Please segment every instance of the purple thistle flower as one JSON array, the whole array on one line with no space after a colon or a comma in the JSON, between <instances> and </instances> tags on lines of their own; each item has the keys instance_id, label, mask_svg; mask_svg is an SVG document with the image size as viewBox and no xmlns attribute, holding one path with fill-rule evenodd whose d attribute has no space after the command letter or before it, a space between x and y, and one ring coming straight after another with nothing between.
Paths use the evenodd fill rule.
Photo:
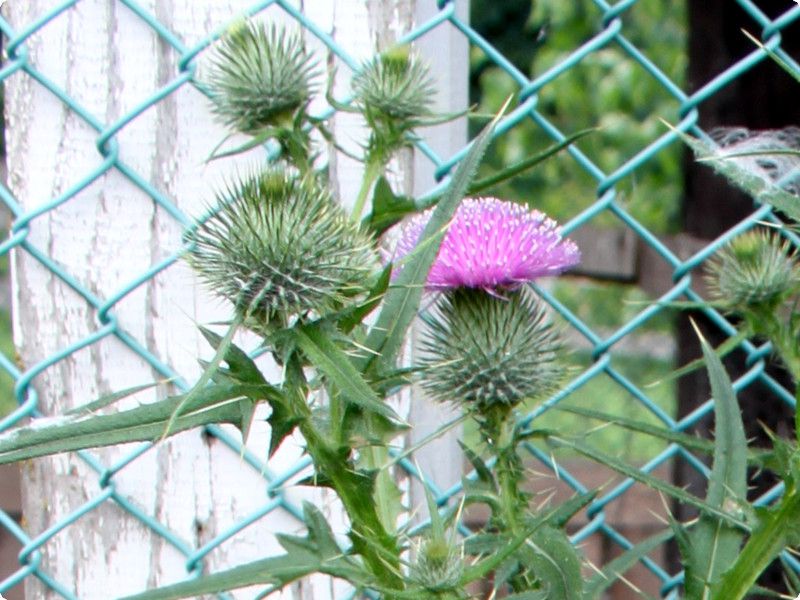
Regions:
<instances>
[{"instance_id":1,"label":"purple thistle flower","mask_svg":"<svg viewBox=\"0 0 800 600\"><path fill-rule=\"evenodd\" d=\"M543 276L556 275L579 262L581 253L573 241L562 239L560 228L554 220L537 210L531 210L521 204L490 198L467 199L461 201L442 241L438 255L431 268L426 284L427 289L440 289L464 287L491 290L499 287L514 288ZM434 209L429 209L409 221L403 228L396 250L396 259L401 259L414 250ZM399 264L395 276L403 269Z\"/></svg>"}]
</instances>

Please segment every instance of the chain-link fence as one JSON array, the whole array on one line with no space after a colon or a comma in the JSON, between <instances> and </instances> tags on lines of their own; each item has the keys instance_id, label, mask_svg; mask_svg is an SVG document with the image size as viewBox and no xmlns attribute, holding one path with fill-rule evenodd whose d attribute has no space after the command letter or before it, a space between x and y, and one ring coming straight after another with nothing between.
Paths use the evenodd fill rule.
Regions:
<instances>
[{"instance_id":1,"label":"chain-link fence","mask_svg":"<svg viewBox=\"0 0 800 600\"><path fill-rule=\"evenodd\" d=\"M13 378L17 409L0 421L0 432L39 415L39 401L34 386L39 374L109 336L143 358L158 374L182 382L181 375L122 327L115 317L115 307L145 282L174 267L178 252L158 262L112 294L98 294L87 282L77 279L48 248L31 242L29 235L34 220L71 202L77 194L110 172L117 172L182 227L192 222L171 198L125 161L118 133L185 86L195 86L196 64L225 23L210 23L207 37L190 47L135 0L114 0L119 10L131 11L144 27L172 57L177 70L162 87L118 119L108 123L51 80L30 57L26 45L43 28L55 26L80 7L80 0L62 3L27 23L10 24L0 17L5 54L0 74L0 81L19 76L45 89L63 104L63 109L93 131L99 165L79 175L58 195L27 211L16 201L13 185L0 186L0 196L14 218L7 238L0 246L0 257L12 252L28 254L84 299L87 310L98 317L98 329L38 363L19 369L13 356L0 354L0 366ZM602 216L614 218L652 249L672 275L672 287L615 331L598 333L545 288L538 291L589 346L592 364L572 379L564 391L535 408L524 418L531 422L581 390L590 389L600 377L609 379L629 400L675 431L687 431L714 410L710 399L680 421L653 400L649 392L617 368L614 355L621 342L668 308L670 301L699 300L697 267L730 239L761 221L778 221L767 206L755 206L750 216L688 258L679 257L627 210L617 190L673 144L679 144L678 134L665 128L613 169L604 169L576 143L567 150L573 166L596 181L596 199L567 222L565 233L577 232ZM757 46L735 63L722 65L714 78L690 94L668 77L645 43L632 44L626 28L626 14L651 0L622 0L613 4L595 0L596 34L560 57L558 61L532 79L521 72L462 19L456 11L457 2L439 1L436 17L418 25L402 41L411 42L441 28L452 28L514 80L518 93L516 102L495 133L500 137L523 125L536 127L557 142L576 132L560 130L538 106L541 92L570 70L582 68L582 61L607 47L615 46L643 77L652 78L674 102L679 120L671 124L679 130L699 135L698 107L743 74L770 59L766 50ZM80 455L97 474L100 492L67 518L44 531L28 531L7 513L0 511L0 525L22 545L17 569L0 582L0 593L6 593L27 578L36 578L64 598L75 598L69 581L55 580L41 564L39 552L51 539L102 504L114 503L167 541L185 557L187 574L199 571L208 555L259 517L284 509L298 515L297 507L276 491L305 464L279 469L248 453L242 454L254 477L265 479L263 508L249 520L235 524L202 548L191 547L155 516L132 503L114 487L114 477L138 456L139 451L116 465L103 464L89 452ZM606 516L637 483L631 478L607 486L590 506L580 529L571 533L574 543L581 544L596 538L624 550L633 544ZM767 47L800 74L799 65L781 49L781 31L800 18L800 7L787 2L786 11L777 18L768 18L753 1L735 0L752 20L752 28ZM359 63L314 23L314 15L305 15L290 1L255 2L249 11L280 10L319 39L339 60L357 70ZM758 382L766 386L789 406L795 406L792 394L764 371L768 350L746 340L740 344L749 359L747 373L734 383L739 390ZM686 460L704 476L709 472L703 461L680 445L670 444L643 462L642 472L656 473L672 460ZM562 484L581 492L598 482L581 481L580 476L555 463L545 450L532 444L527 446L540 471L556 470ZM644 558L641 562L658 580L661 595L675 597L682 576L661 561ZM467 150L441 157L422 141L417 149L435 165L436 177L444 186L447 176ZM710 307L704 313L728 336L736 335L736 326ZM222 429L209 427L208 434L219 437L232 453L240 453L239 443ZM461 485L437 490L440 505L459 497ZM767 505L782 493L779 484L757 501ZM636 110L647 115L646 103ZM411 476L417 474L406 462Z\"/></svg>"}]
</instances>

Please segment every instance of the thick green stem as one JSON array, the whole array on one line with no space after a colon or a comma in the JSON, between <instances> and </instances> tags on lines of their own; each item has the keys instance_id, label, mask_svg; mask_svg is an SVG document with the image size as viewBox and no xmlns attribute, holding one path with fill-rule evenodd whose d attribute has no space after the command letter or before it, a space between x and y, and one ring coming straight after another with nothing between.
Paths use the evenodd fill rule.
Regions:
<instances>
[{"instance_id":1,"label":"thick green stem","mask_svg":"<svg viewBox=\"0 0 800 600\"><path fill-rule=\"evenodd\" d=\"M306 449L313 462L316 473L328 482L338 495L350 520L353 548L384 588L401 592L405 587L401 571L400 550L395 536L385 530L370 492L366 492L371 486L365 475L358 473L349 452L342 450L341 440L331 436L331 432L321 430L313 418L306 400L308 388L298 354L292 354L286 362L285 386L295 405L294 413L301 418L298 427L306 442ZM386 591L382 596L387 600L397 599Z\"/></svg>"},{"instance_id":2,"label":"thick green stem","mask_svg":"<svg viewBox=\"0 0 800 600\"><path fill-rule=\"evenodd\" d=\"M351 461L343 462L341 454L329 446L323 435L314 426L310 420L306 420L299 428L307 443L307 450L313 461L317 472L326 477L337 493L351 521L351 536L354 547L370 570L385 587L391 589L403 590L404 584L400 568L400 551L395 537L387 532L379 516L370 493L364 494L364 487L360 482ZM388 594L384 594L388 600L392 597Z\"/></svg>"},{"instance_id":3,"label":"thick green stem","mask_svg":"<svg viewBox=\"0 0 800 600\"><path fill-rule=\"evenodd\" d=\"M763 336L770 340L777 354L790 374L796 387L795 397L797 401L795 409L795 425L796 439L800 444L800 341L797 336L797 332L792 330L792 325L780 321L773 310L760 311L749 316L747 320L750 329L754 334Z\"/></svg>"},{"instance_id":4,"label":"thick green stem","mask_svg":"<svg viewBox=\"0 0 800 600\"><path fill-rule=\"evenodd\" d=\"M796 522L800 515L800 493L792 485L784 494L775 512L766 517L762 525L751 536L739 555L733 566L729 569L713 592L712 600L740 600L746 596L761 574L786 546L786 530L788 525Z\"/></svg>"},{"instance_id":5,"label":"thick green stem","mask_svg":"<svg viewBox=\"0 0 800 600\"><path fill-rule=\"evenodd\" d=\"M527 511L527 496L519 490L523 474L521 460L517 452L514 432L513 411L508 407L500 405L490 410L483 424L483 431L487 443L497 460L495 469L500 497L499 514L493 516L499 529L513 537L520 535L526 530L524 517ZM523 570L511 582L516 592L530 589L532 574Z\"/></svg>"},{"instance_id":6,"label":"thick green stem","mask_svg":"<svg viewBox=\"0 0 800 600\"><path fill-rule=\"evenodd\" d=\"M362 183L352 210L351 217L353 221L360 221L368 195L373 185L380 175L384 167L384 162L373 158L368 158L365 167Z\"/></svg>"}]
</instances>

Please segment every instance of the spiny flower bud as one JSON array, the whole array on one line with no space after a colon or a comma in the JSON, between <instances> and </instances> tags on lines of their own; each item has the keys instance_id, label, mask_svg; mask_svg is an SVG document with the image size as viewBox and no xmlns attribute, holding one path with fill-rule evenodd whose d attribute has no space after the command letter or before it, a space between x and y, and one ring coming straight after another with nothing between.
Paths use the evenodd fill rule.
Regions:
<instances>
[{"instance_id":1,"label":"spiny flower bud","mask_svg":"<svg viewBox=\"0 0 800 600\"><path fill-rule=\"evenodd\" d=\"M428 327L423 339L423 387L437 400L461 402L471 410L483 411L499 404L513 406L525 399L545 397L556 391L565 371L557 360L561 344L559 337L537 298L525 289L509 292L503 297L472 289L456 289L442 295L433 314L426 316Z\"/></svg>"},{"instance_id":2,"label":"spiny flower bud","mask_svg":"<svg viewBox=\"0 0 800 600\"><path fill-rule=\"evenodd\" d=\"M398 47L380 55L366 64L353 78L352 85L357 104L373 130L387 128L404 131L411 129L419 124L421 119L431 115L431 104L435 93L428 67L423 63L405 47Z\"/></svg>"},{"instance_id":3,"label":"spiny flower bud","mask_svg":"<svg viewBox=\"0 0 800 600\"><path fill-rule=\"evenodd\" d=\"M273 27L268 30L263 24L241 23L231 29L220 41L215 51L208 81L214 111L224 124L240 132L252 135L261 134L267 127L285 125L290 122L298 110L306 105L310 96L310 82L313 72L313 63L311 57L306 51L299 35L286 33Z\"/></svg>"},{"instance_id":4,"label":"spiny flower bud","mask_svg":"<svg viewBox=\"0 0 800 600\"><path fill-rule=\"evenodd\" d=\"M757 307L772 309L781 304L786 298L800 290L800 269L796 256L788 242L782 242L772 235L762 230L749 232L736 238L727 246L721 250L716 258L710 262L708 276L709 287L714 297L732 307L740 308Z\"/></svg>"},{"instance_id":5,"label":"spiny flower bud","mask_svg":"<svg viewBox=\"0 0 800 600\"><path fill-rule=\"evenodd\" d=\"M460 588L460 581L463 574L464 564L459 548L443 539L427 539L421 544L415 562L411 565L410 576L413 581L427 590L433 592L443 592Z\"/></svg>"},{"instance_id":6,"label":"spiny flower bud","mask_svg":"<svg viewBox=\"0 0 800 600\"><path fill-rule=\"evenodd\" d=\"M366 290L378 264L377 253L370 237L348 218L345 212L317 182L310 177L299 179L281 171L268 171L248 176L234 183L218 195L219 211L186 236L191 245L189 258L192 265L215 293L231 301L240 315L252 326L266 324L280 314L302 316L310 312L322 314L335 309L349 297Z\"/></svg>"},{"instance_id":7,"label":"spiny flower bud","mask_svg":"<svg viewBox=\"0 0 800 600\"><path fill-rule=\"evenodd\" d=\"M579 262L581 253L572 241L563 239L557 223L541 212L516 203L490 198L466 199L461 202L441 243L438 255L430 270L426 284L429 289L443 289L457 287L467 287L491 290L499 287L514 288L543 276L558 274ZM404 226L396 248L397 259L403 258L414 250L432 214L432 208L413 218ZM395 271L395 276L403 269L400 264Z\"/></svg>"}]
</instances>

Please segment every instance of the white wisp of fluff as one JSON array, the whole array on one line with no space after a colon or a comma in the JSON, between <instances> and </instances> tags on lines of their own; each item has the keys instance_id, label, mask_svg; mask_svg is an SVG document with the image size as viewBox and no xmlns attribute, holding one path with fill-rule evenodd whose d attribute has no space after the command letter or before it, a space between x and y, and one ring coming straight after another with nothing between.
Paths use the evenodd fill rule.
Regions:
<instances>
[{"instance_id":1,"label":"white wisp of fluff","mask_svg":"<svg viewBox=\"0 0 800 600\"><path fill-rule=\"evenodd\" d=\"M790 194L800 196L800 128L793 126L782 129L770 130L751 130L741 127L720 127L711 131L710 136L717 146L711 156L728 161L769 183L775 185Z\"/></svg>"}]
</instances>

